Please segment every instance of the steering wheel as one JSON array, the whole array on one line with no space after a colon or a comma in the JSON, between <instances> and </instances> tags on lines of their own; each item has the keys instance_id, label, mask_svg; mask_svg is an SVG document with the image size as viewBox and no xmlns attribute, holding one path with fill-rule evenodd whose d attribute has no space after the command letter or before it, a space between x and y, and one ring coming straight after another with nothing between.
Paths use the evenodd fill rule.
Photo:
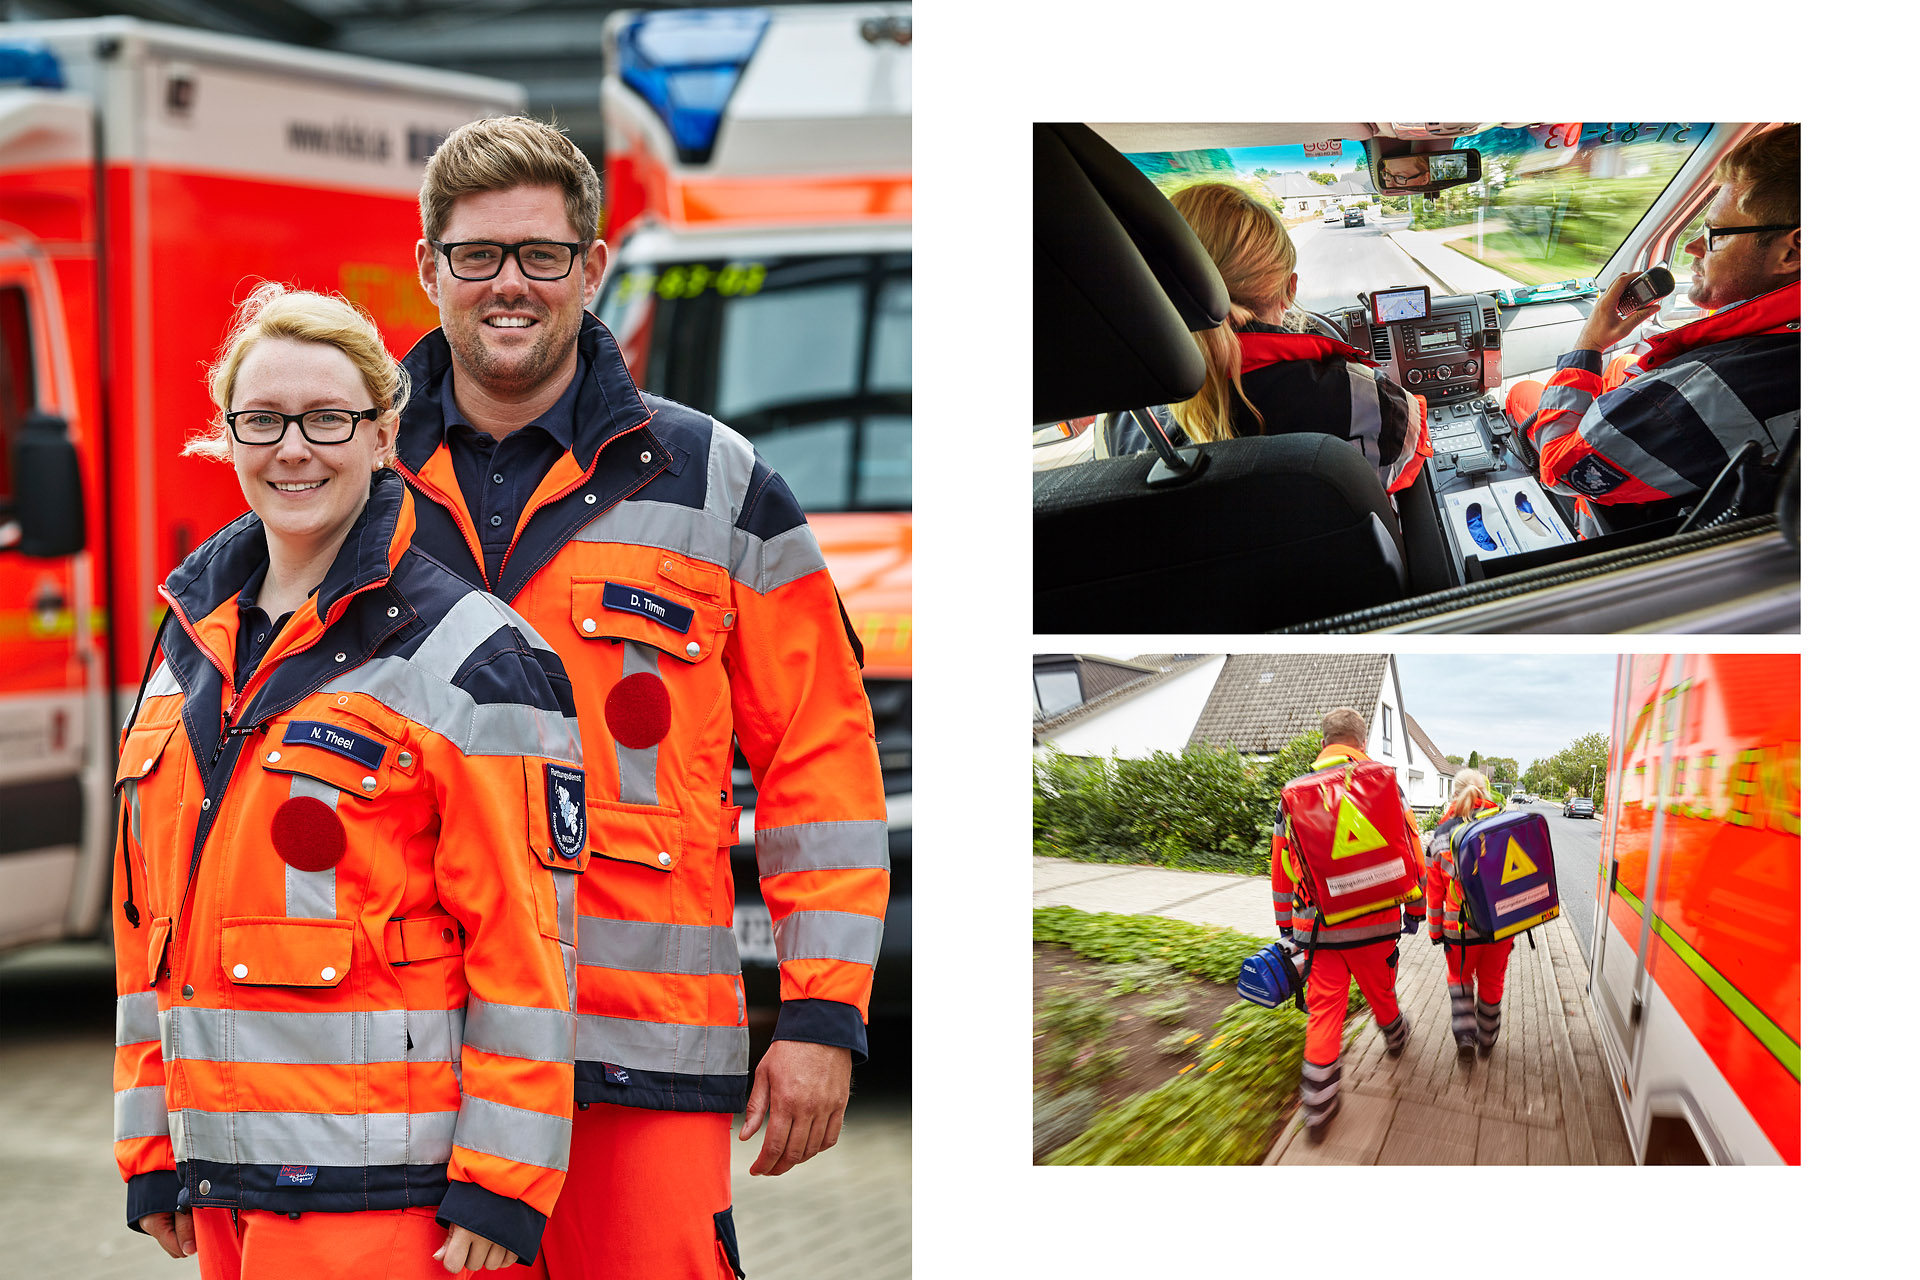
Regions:
<instances>
[{"instance_id":1,"label":"steering wheel","mask_svg":"<svg viewBox=\"0 0 1920 1280\"><path fill-rule=\"evenodd\" d=\"M1345 332L1326 316L1318 312L1302 309L1311 330L1321 335L1343 343L1349 342Z\"/></svg>"}]
</instances>

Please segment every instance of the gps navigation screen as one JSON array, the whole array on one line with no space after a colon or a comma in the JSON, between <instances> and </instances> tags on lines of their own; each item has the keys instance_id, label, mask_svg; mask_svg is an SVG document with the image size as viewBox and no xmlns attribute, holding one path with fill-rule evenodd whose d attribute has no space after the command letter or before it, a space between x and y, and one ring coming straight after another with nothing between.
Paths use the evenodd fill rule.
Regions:
<instances>
[{"instance_id":1,"label":"gps navigation screen","mask_svg":"<svg viewBox=\"0 0 1920 1280\"><path fill-rule=\"evenodd\" d=\"M1377 292L1372 295L1374 323L1384 323L1423 319L1428 315L1429 291L1425 286L1419 287Z\"/></svg>"}]
</instances>

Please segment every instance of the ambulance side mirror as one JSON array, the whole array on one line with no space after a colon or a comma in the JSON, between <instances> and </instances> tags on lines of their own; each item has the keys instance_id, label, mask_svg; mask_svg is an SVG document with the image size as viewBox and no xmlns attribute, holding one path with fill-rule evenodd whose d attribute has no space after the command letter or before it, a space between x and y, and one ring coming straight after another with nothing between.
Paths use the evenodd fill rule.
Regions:
<instances>
[{"instance_id":1,"label":"ambulance side mirror","mask_svg":"<svg viewBox=\"0 0 1920 1280\"><path fill-rule=\"evenodd\" d=\"M12 463L13 496L6 517L18 528L18 540L9 540L7 548L33 557L52 558L76 554L85 547L85 523L78 456L63 419L36 411L25 416L15 442Z\"/></svg>"}]
</instances>

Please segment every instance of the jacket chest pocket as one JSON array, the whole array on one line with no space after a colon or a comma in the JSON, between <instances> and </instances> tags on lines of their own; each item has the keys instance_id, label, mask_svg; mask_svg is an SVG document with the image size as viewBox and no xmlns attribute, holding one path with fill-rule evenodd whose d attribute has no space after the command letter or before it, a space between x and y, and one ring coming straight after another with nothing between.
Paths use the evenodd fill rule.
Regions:
<instances>
[{"instance_id":1,"label":"jacket chest pocket","mask_svg":"<svg viewBox=\"0 0 1920 1280\"><path fill-rule=\"evenodd\" d=\"M728 597L729 580L722 570L668 554L630 577L612 578L593 576L573 577L571 588L571 616L578 635L590 640L631 641L646 645L681 662L697 666L714 661L737 616Z\"/></svg>"},{"instance_id":2,"label":"jacket chest pocket","mask_svg":"<svg viewBox=\"0 0 1920 1280\"><path fill-rule=\"evenodd\" d=\"M167 752L177 728L177 722L148 727L135 727L128 732L116 767L114 786L126 805L124 837L139 848L144 862L149 848L148 824L158 825L162 818L177 818L177 804L154 803L164 798L155 791L170 775L178 786L179 772L171 768Z\"/></svg>"},{"instance_id":3,"label":"jacket chest pocket","mask_svg":"<svg viewBox=\"0 0 1920 1280\"><path fill-rule=\"evenodd\" d=\"M404 778L415 772L415 757L403 744L371 730L351 716L319 712L309 716L298 714L271 729L260 762L265 771L296 775L295 794L303 790L296 779L305 778L345 794L373 800L385 793L397 778Z\"/></svg>"},{"instance_id":4,"label":"jacket chest pocket","mask_svg":"<svg viewBox=\"0 0 1920 1280\"><path fill-rule=\"evenodd\" d=\"M226 978L238 986L333 987L339 985L349 971L353 948L353 920L299 919L280 917L230 917L221 921L220 962Z\"/></svg>"}]
</instances>

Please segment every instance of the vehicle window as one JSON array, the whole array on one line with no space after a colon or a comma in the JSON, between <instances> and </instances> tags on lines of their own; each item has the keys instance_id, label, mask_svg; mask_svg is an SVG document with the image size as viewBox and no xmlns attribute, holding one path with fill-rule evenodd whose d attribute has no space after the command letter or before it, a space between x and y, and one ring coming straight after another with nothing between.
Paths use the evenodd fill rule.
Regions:
<instances>
[{"instance_id":1,"label":"vehicle window","mask_svg":"<svg viewBox=\"0 0 1920 1280\"><path fill-rule=\"evenodd\" d=\"M17 286L0 287L0 499L11 499L12 493L11 461L20 428L25 416L35 408L36 394L29 314L25 290Z\"/></svg>"},{"instance_id":2,"label":"vehicle window","mask_svg":"<svg viewBox=\"0 0 1920 1280\"><path fill-rule=\"evenodd\" d=\"M1714 126L1705 123L1557 124L1487 130L1452 141L1452 147L1478 149L1482 156L1482 181L1425 196L1383 196L1374 188L1359 141L1341 141L1338 153L1308 157L1302 145L1136 154L1127 157L1168 194L1198 181L1230 181L1253 192L1279 211L1296 240L1300 306L1319 312L1355 304L1356 295L1397 284L1431 283L1420 262L1457 254L1470 262L1453 286L1462 290L1519 288L1594 277ZM1350 228L1331 214L1340 205L1366 208L1366 221Z\"/></svg>"},{"instance_id":3,"label":"vehicle window","mask_svg":"<svg viewBox=\"0 0 1920 1280\"><path fill-rule=\"evenodd\" d=\"M899 253L779 257L755 260L619 265L604 290L601 317L615 333L643 388L708 411L750 438L768 464L781 473L808 512L908 509L911 499L911 256Z\"/></svg>"}]
</instances>

